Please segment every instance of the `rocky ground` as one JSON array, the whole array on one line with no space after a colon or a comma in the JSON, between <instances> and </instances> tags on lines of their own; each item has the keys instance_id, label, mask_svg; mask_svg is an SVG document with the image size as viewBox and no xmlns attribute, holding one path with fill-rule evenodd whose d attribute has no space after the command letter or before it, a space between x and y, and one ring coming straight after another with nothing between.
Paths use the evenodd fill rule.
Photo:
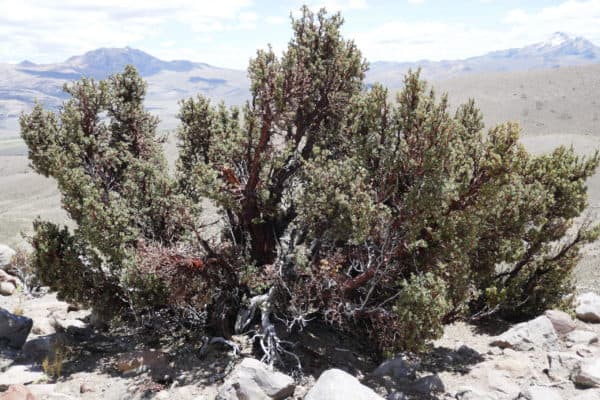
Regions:
<instances>
[{"instance_id":1,"label":"rocky ground","mask_svg":"<svg viewBox=\"0 0 600 400\"><path fill-rule=\"evenodd\" d=\"M119 399L207 399L236 400L303 399L307 400L402 399L473 399L585 400L600 399L600 296L590 293L578 295L573 316L553 309L534 320L512 326L499 323L474 325L459 323L449 326L430 352L418 358L403 354L377 365L361 345L324 327L316 327L295 338L295 350L302 362L302 372L292 366L279 372L269 368L256 359L257 354L245 336L233 337L235 347L205 338L194 340L182 337L162 341L160 332L168 327L147 325L140 330L110 329L87 310L82 310L57 299L55 294L43 290L27 294L20 281L7 265L12 251L0 245L0 400Z\"/></svg>"}]
</instances>

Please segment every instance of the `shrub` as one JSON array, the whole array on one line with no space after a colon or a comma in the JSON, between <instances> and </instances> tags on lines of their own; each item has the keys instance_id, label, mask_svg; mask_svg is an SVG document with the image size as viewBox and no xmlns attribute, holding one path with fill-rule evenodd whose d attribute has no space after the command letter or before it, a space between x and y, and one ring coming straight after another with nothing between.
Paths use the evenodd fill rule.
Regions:
<instances>
[{"instance_id":1,"label":"shrub","mask_svg":"<svg viewBox=\"0 0 600 400\"><path fill-rule=\"evenodd\" d=\"M519 126L508 122L485 131L481 114L471 100L451 114L446 96L437 97L416 72L409 72L394 101L380 84L365 88L364 77L367 65L354 43L340 36L341 16L304 10L292 24L294 36L280 59L272 50L258 51L249 68L251 98L242 109L215 106L202 96L181 102L177 169L174 177L168 176L155 130L158 121L143 109L144 84L133 68L99 83L87 79L66 88L72 97L58 115L43 111L39 105L21 119L22 134L29 147L32 164L38 172L57 179L66 209L79 226L73 233L50 224L36 221L35 264L41 279L70 299L125 312L138 302L158 308L174 304L206 314L214 334L248 330L260 313L260 325L254 332L269 363L290 352L278 337L276 322L288 328L301 327L315 316L353 334L365 336L382 352L422 349L427 341L441 335L443 323L469 314L486 315L495 313L523 319L559 302L567 290L569 273L577 261L580 246L596 238L599 229L574 223L586 206L586 179L594 173L600 157L582 158L562 147L547 155L531 156L519 142ZM203 236L198 203L207 197L218 206L225 225L219 243L209 243Z\"/></svg>"}]
</instances>

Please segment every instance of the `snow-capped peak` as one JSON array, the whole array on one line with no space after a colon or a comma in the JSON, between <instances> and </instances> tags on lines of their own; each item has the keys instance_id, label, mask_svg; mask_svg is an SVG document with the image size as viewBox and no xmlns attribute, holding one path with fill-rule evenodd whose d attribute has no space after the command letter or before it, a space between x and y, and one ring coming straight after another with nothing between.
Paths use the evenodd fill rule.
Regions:
<instances>
[{"instance_id":1,"label":"snow-capped peak","mask_svg":"<svg viewBox=\"0 0 600 400\"><path fill-rule=\"evenodd\" d=\"M555 32L545 41L541 44L548 46L556 47L561 45L571 40L572 38L571 36L563 32Z\"/></svg>"}]
</instances>

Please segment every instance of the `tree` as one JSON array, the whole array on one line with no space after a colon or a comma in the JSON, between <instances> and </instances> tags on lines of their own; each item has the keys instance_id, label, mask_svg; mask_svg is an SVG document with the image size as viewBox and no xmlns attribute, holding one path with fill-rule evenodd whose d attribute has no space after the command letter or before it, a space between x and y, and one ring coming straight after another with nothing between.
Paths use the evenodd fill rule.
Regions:
<instances>
[{"instance_id":1,"label":"tree","mask_svg":"<svg viewBox=\"0 0 600 400\"><path fill-rule=\"evenodd\" d=\"M164 172L164 161L155 135L156 121L142 109L143 83L132 68L106 82L83 81L68 89L72 97L58 117L38 107L20 120L35 170L58 179L66 210L79 224L74 234L37 222L34 240L38 270L47 272L45 280L66 292L67 282L86 293L93 281L106 278L122 300L124 310L136 302L129 293L144 293L145 303L157 307L175 303L208 314L213 332L224 335L245 331L260 313L261 325L256 337L269 363L291 352L279 338L278 329L300 327L316 317L354 334L367 336L383 354L401 349L418 350L442 332L442 324L469 314L526 317L560 303L568 288L569 272L577 262L580 246L596 238L599 228L574 223L586 207L586 179L594 173L600 157L580 158L570 149L560 148L548 155L532 157L518 141L519 126L508 123L484 131L481 114L472 100L450 113L446 96L438 98L416 72L409 72L394 101L383 86L364 87L366 64L355 44L341 37L342 17L302 8L302 15L292 23L294 36L280 58L270 49L258 52L249 67L251 98L242 109L214 106L203 96L181 102L177 169L173 179ZM211 243L203 237L199 204L205 197L217 204L226 226L219 241ZM64 259L78 271L91 271L88 279L64 280ZM87 296L93 305L98 295Z\"/></svg>"}]
</instances>

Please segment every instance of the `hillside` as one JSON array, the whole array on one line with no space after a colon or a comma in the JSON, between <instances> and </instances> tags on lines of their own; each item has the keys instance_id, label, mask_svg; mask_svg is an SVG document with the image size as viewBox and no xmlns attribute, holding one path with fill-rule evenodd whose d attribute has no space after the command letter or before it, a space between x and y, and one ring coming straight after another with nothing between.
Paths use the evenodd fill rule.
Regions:
<instances>
[{"instance_id":1,"label":"hillside","mask_svg":"<svg viewBox=\"0 0 600 400\"><path fill-rule=\"evenodd\" d=\"M65 98L62 88L64 84L84 76L101 79L120 71L128 64L134 65L148 82L149 89L147 99L147 106L162 118L164 128L169 129L175 126L179 100L201 93L216 101L224 101L228 104L241 105L248 97L248 80L245 71L217 67L207 64L183 60L165 61L137 49L129 48L100 48L55 64L37 65L27 60L17 64L0 64L0 138L18 137L18 116L21 111L30 109L36 100L51 108L57 108ZM559 32L551 36L548 40L521 48L499 51L463 60L437 61L422 61L402 63L392 62L373 62L366 78L366 83L380 82L391 88L401 87L404 74L410 69L422 68L422 74L427 80L438 81L498 72L524 72L536 70L544 70L591 64L600 64L600 48L584 38L570 36ZM508 118L515 118L512 112Z\"/></svg>"}]
</instances>

